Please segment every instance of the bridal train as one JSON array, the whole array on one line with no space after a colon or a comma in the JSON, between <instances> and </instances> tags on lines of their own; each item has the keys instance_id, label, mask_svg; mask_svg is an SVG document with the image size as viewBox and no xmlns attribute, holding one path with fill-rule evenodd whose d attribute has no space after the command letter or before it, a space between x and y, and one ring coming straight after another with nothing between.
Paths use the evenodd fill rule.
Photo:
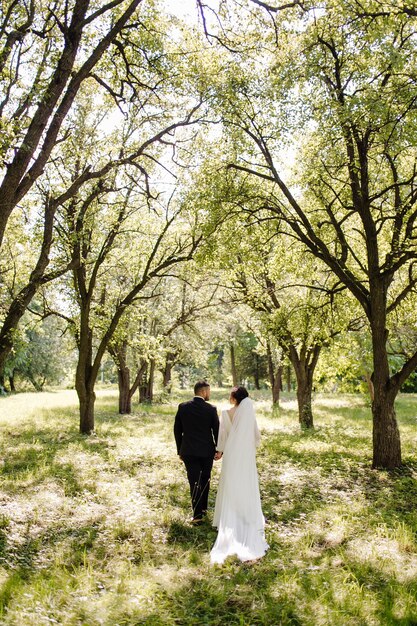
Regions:
<instances>
[{"instance_id":1,"label":"bridal train","mask_svg":"<svg viewBox=\"0 0 417 626\"><path fill-rule=\"evenodd\" d=\"M218 535L210 555L211 562L221 564L228 556L235 555L242 561L254 560L264 556L268 548L264 533L265 520L262 512L256 463L256 448L259 444L260 436L252 400L245 396L237 405L233 417L226 411L222 411L221 422L217 450L223 452L222 468L216 500L213 522L213 526L218 527Z\"/></svg>"}]
</instances>

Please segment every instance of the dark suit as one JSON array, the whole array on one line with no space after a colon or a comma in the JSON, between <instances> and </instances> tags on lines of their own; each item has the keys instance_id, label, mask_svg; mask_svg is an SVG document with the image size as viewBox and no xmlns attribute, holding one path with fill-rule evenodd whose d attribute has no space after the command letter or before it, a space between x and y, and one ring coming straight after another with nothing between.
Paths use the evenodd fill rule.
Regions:
<instances>
[{"instance_id":1,"label":"dark suit","mask_svg":"<svg viewBox=\"0 0 417 626\"><path fill-rule=\"evenodd\" d=\"M209 490L210 478L219 430L219 420L216 408L208 403L202 398L196 396L193 400L180 404L175 418L174 433L178 452L185 465L189 482L193 509L193 515L194 519L200 519L207 510L207 505Z\"/></svg>"}]
</instances>

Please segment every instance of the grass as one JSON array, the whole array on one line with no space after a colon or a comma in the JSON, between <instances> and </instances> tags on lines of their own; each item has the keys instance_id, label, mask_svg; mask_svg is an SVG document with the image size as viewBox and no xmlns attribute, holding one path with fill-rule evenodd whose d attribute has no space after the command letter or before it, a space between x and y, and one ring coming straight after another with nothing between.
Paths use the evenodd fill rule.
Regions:
<instances>
[{"instance_id":1,"label":"grass","mask_svg":"<svg viewBox=\"0 0 417 626\"><path fill-rule=\"evenodd\" d=\"M299 431L294 398L284 394L279 412L272 412L267 396L257 395L257 411L263 437L258 459L263 506L270 548L265 558L254 564L242 564L232 557L221 568L209 564L209 552L217 534L208 523L195 529L189 525L190 507L184 470L176 455L172 432L175 403L135 408L132 416L118 416L115 390L104 390L97 397L96 436L79 436L76 398L72 391L20 395L0 399L1 473L0 514L0 623L6 626L35 626L57 624L68 626L250 626L267 625L344 626L417 625L417 474L416 435L417 397L401 396L397 407L402 437L404 468L392 473L371 471L371 422L367 404L358 396L317 396L314 404L316 427L312 433ZM216 463L210 502L212 507L220 466ZM221 406L228 394L217 392L212 400Z\"/></svg>"}]
</instances>

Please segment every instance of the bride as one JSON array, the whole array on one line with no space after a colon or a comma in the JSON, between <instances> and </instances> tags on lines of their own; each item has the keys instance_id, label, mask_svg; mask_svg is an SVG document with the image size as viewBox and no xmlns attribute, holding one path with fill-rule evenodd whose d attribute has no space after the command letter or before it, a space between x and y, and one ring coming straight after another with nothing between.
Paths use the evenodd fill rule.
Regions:
<instances>
[{"instance_id":1,"label":"bride","mask_svg":"<svg viewBox=\"0 0 417 626\"><path fill-rule=\"evenodd\" d=\"M264 534L264 517L262 513L256 463L256 449L260 439L253 403L244 387L234 387L231 392L230 400L232 409L222 411L216 458L223 456L222 467L214 512L213 525L218 528L217 539L211 551L211 563L221 563L230 555L235 555L242 561L254 560L263 556L268 548Z\"/></svg>"}]
</instances>

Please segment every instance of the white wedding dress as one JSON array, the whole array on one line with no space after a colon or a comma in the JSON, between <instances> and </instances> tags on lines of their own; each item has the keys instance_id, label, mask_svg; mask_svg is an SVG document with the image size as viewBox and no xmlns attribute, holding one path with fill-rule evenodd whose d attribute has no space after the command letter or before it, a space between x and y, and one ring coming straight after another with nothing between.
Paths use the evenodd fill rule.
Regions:
<instances>
[{"instance_id":1,"label":"white wedding dress","mask_svg":"<svg viewBox=\"0 0 417 626\"><path fill-rule=\"evenodd\" d=\"M252 400L246 397L238 406L231 421L228 411L222 411L217 449L223 451L222 466L214 513L213 526L218 528L217 539L211 551L211 563L222 563L229 555L236 555L242 562L262 557L268 548L264 533L265 522L261 507L256 458L256 448L259 443L260 437Z\"/></svg>"}]
</instances>

